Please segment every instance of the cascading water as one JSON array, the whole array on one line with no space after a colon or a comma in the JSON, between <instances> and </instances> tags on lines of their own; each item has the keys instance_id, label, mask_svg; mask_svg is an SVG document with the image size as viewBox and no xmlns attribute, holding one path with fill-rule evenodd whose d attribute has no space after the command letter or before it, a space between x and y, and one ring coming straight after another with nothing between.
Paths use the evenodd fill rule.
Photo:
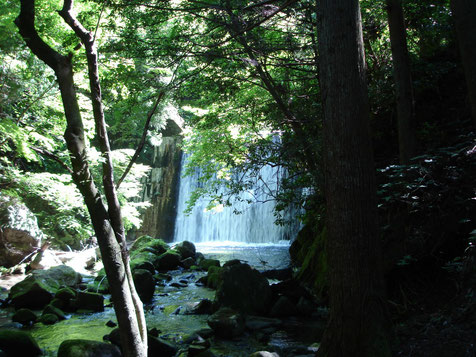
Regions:
<instances>
[{"instance_id":1,"label":"cascading water","mask_svg":"<svg viewBox=\"0 0 476 357\"><path fill-rule=\"evenodd\" d=\"M284 172L283 168L278 167L264 166L260 172L253 188L243 192L238 199L232 200L231 206L222 207L218 209L207 210L208 200L204 198L197 201L192 211L187 215L183 213L187 206L187 201L194 190L199 187L200 170L196 170L193 175L181 177L180 181L176 223L175 228L174 241L180 241L187 240L195 243L210 242L269 243L277 243L294 238L300 228L300 224L296 218L297 214L296 210L289 209L285 214L285 220L296 222L281 226L275 225L275 202L270 194L277 189ZM182 173L187 160L187 156L182 157ZM234 214L237 210L240 214Z\"/></svg>"}]
</instances>

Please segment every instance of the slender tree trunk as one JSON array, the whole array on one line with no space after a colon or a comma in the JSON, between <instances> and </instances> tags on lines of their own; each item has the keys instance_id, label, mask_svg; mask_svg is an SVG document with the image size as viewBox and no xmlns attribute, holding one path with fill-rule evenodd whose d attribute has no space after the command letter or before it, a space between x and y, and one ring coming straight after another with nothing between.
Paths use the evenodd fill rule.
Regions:
<instances>
[{"instance_id":1,"label":"slender tree trunk","mask_svg":"<svg viewBox=\"0 0 476 357\"><path fill-rule=\"evenodd\" d=\"M474 125L476 126L476 0L451 0L451 8L453 13L459 46L465 74Z\"/></svg>"},{"instance_id":2,"label":"slender tree trunk","mask_svg":"<svg viewBox=\"0 0 476 357\"><path fill-rule=\"evenodd\" d=\"M393 69L396 92L398 131L399 153L400 164L409 164L410 160L415 154L414 101L410 61L408 53L406 38L406 30L404 20L402 4L402 0L387 0L387 9L390 34L391 48L393 60Z\"/></svg>"},{"instance_id":3,"label":"slender tree trunk","mask_svg":"<svg viewBox=\"0 0 476 357\"><path fill-rule=\"evenodd\" d=\"M129 262L129 256L126 242L121 210L116 190L116 186L114 180L113 167L110 147L104 114L98 67L98 57L93 34L85 29L72 12L73 0L64 0L64 5L62 9L59 13L81 41L85 48L88 66L88 75L90 84L93 114L95 121L96 134L103 158L102 171L103 169L103 185L108 208L108 218L117 241L121 249L121 258L123 262L124 272L129 290L129 294L134 308L135 316L134 321L137 322L140 335L138 341L131 341L134 346L137 342L146 352L147 348L147 332L145 318L142 303L135 289ZM127 340L126 331L123 332L123 340Z\"/></svg>"},{"instance_id":4,"label":"slender tree trunk","mask_svg":"<svg viewBox=\"0 0 476 357\"><path fill-rule=\"evenodd\" d=\"M385 306L380 242L377 227L375 171L368 123L369 111L359 0L321 0L319 9L320 19L319 44L320 52L320 81L324 110L324 142L326 214L328 235L327 244L330 291L330 319L317 356L341 357L360 356L371 357L390 356L388 319Z\"/></svg>"},{"instance_id":5,"label":"slender tree trunk","mask_svg":"<svg viewBox=\"0 0 476 357\"><path fill-rule=\"evenodd\" d=\"M21 11L15 22L21 35L32 52L41 60L54 70L57 78L63 103L67 126L64 136L70 155L73 171L72 176L86 203L98 241L108 280L110 284L112 298L121 333L123 354L128 357L145 357L147 353L147 343L144 331L145 325L140 325L143 317L142 306L138 309L134 299L135 290L130 278L127 253L124 246L121 247L122 240L120 228L123 224L119 222L119 233L114 228L122 218L117 214L118 204L114 206L117 196L109 202L109 211L107 211L102 201L101 196L94 182L88 165L83 125L78 104L74 82L71 58L60 54L47 45L39 36L34 26L35 14L35 5L34 0L21 0ZM72 5L71 1L66 0L65 5ZM112 170L112 164L105 170ZM105 126L97 130L105 130ZM115 195L114 191L108 193ZM103 136L106 141L108 136ZM106 193L109 187L105 187Z\"/></svg>"}]
</instances>

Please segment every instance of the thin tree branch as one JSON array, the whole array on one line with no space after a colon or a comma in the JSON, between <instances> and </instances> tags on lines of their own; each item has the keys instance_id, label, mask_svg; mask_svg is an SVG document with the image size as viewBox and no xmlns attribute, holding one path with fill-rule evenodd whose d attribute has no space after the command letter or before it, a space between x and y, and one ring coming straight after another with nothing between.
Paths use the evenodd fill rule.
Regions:
<instances>
[{"instance_id":1,"label":"thin tree branch","mask_svg":"<svg viewBox=\"0 0 476 357\"><path fill-rule=\"evenodd\" d=\"M50 158L58 163L71 174L73 174L73 170L55 154L45 149L40 148L36 147L32 147L33 150L39 154Z\"/></svg>"},{"instance_id":2,"label":"thin tree branch","mask_svg":"<svg viewBox=\"0 0 476 357\"><path fill-rule=\"evenodd\" d=\"M56 82L54 82L45 90L36 98L30 102L27 106L21 113L18 117L17 122L18 125L25 114L33 105L34 104L43 98L56 84Z\"/></svg>"},{"instance_id":3,"label":"thin tree branch","mask_svg":"<svg viewBox=\"0 0 476 357\"><path fill-rule=\"evenodd\" d=\"M117 180L116 189L119 189L119 187L127 175L140 154L144 146L148 131L152 117L156 110L165 93L164 92L160 92L154 105L150 111L149 111L142 135L141 140L136 150L127 167L118 181Z\"/></svg>"}]
</instances>

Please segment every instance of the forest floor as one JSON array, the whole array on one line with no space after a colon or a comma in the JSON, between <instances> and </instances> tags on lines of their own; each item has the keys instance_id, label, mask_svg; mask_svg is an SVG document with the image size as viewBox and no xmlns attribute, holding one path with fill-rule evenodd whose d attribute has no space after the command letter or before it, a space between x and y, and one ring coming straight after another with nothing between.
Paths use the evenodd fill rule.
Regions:
<instances>
[{"instance_id":1,"label":"forest floor","mask_svg":"<svg viewBox=\"0 0 476 357\"><path fill-rule=\"evenodd\" d=\"M409 357L476 357L476 291L474 281L470 282L462 280L462 273L441 271L431 277L425 276L415 280L410 284L400 286L400 291L404 304L394 306L395 310L393 312L396 337L395 355Z\"/></svg>"}]
</instances>

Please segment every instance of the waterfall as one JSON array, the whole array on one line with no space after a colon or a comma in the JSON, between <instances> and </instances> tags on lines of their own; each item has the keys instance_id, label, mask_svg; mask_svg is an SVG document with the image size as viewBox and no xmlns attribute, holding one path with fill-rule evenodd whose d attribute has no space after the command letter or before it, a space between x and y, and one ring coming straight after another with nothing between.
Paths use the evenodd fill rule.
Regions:
<instances>
[{"instance_id":1,"label":"waterfall","mask_svg":"<svg viewBox=\"0 0 476 357\"><path fill-rule=\"evenodd\" d=\"M190 214L184 214L190 194L199 186L200 169L195 170L194 174L180 178L174 241L181 241L186 240L197 243L206 242L223 242L228 241L246 243L277 243L281 241L293 239L300 228L300 224L297 219L297 210L290 209L284 213L286 221L290 220L296 223L279 226L275 224L275 202L270 194L277 189L285 170L281 167L264 166L260 171L259 175L260 179L256 179L253 187L243 192L238 199L232 200L231 205L212 210L206 210L209 202L206 198L199 198ZM184 155L182 159L182 173L188 157ZM234 214L237 210L240 214Z\"/></svg>"}]
</instances>

